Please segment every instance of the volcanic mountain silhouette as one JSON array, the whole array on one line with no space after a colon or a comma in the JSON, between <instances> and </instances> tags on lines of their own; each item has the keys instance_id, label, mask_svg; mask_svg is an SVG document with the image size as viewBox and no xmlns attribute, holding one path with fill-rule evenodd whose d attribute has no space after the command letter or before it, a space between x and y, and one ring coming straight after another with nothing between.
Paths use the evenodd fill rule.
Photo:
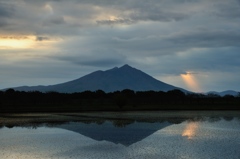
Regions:
<instances>
[{"instance_id":1,"label":"volcanic mountain silhouette","mask_svg":"<svg viewBox=\"0 0 240 159\"><path fill-rule=\"evenodd\" d=\"M79 122L72 122L70 123L57 126L59 128L60 128L78 133L85 136L95 140L98 141L108 141L117 144L121 144L125 146L127 146L132 145L132 144L142 140L159 130L171 125L170 123L166 122L160 123L156 123L136 122L129 124L125 125L120 123L119 121L115 121L115 123L112 123L108 121L101 124L91 123L92 124L87 124Z\"/></svg>"},{"instance_id":2,"label":"volcanic mountain silhouette","mask_svg":"<svg viewBox=\"0 0 240 159\"><path fill-rule=\"evenodd\" d=\"M130 89L136 91L147 91L151 90L156 91L167 91L175 89L179 89L185 92L186 90L165 83L160 81L141 71L128 65L125 65L119 68L117 67L104 71L96 71L80 78L75 80L64 83L54 85L44 86L34 86L30 87L26 86L13 88L13 89L21 91L42 91L40 92L54 91L64 93L82 92L87 90L91 91L102 90L106 92L110 92L119 91L126 89Z\"/></svg>"}]
</instances>

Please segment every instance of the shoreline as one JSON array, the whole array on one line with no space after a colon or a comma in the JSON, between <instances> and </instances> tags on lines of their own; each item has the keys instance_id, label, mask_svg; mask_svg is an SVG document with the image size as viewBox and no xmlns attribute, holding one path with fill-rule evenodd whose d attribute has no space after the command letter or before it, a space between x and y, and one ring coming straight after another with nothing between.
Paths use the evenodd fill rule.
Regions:
<instances>
[{"instance_id":1,"label":"shoreline","mask_svg":"<svg viewBox=\"0 0 240 159\"><path fill-rule=\"evenodd\" d=\"M75 122L86 122L105 121L109 121L120 120L124 121L130 120L134 121L153 122L171 121L176 122L184 120L202 120L205 118L213 118L217 119L222 118L227 119L240 118L240 111L143 111L128 111L124 112L93 112L71 113L16 113L0 114L0 126L4 126L9 125L16 126L36 124L56 123Z\"/></svg>"}]
</instances>

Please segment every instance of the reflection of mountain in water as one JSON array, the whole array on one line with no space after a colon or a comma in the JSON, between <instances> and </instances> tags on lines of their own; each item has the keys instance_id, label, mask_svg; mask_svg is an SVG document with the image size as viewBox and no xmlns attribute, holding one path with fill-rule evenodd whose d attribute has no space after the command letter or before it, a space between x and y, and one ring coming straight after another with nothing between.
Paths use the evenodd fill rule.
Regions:
<instances>
[{"instance_id":1,"label":"reflection of mountain in water","mask_svg":"<svg viewBox=\"0 0 240 159\"><path fill-rule=\"evenodd\" d=\"M56 127L69 130L74 132L79 133L87 137L89 137L95 140L100 141L104 140L117 144L121 144L127 146L142 140L160 129L164 128L170 125L172 125L171 124L167 122L159 123L143 123L135 122L124 127L118 127L114 126L111 122L104 122L103 124L99 125L94 123L88 124L86 124L78 122L70 122L72 123L64 124Z\"/></svg>"}]
</instances>

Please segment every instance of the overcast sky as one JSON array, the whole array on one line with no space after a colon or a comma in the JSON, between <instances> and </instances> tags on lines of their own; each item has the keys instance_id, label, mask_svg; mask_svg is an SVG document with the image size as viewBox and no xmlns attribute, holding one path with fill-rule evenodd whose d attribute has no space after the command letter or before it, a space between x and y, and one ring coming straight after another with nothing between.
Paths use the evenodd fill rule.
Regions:
<instances>
[{"instance_id":1,"label":"overcast sky","mask_svg":"<svg viewBox=\"0 0 240 159\"><path fill-rule=\"evenodd\" d=\"M240 0L64 0L0 0L0 89L10 87L26 85L47 85L60 83L75 79L97 70L104 70L127 64L141 70L157 79L175 86L198 92L232 90L240 91Z\"/></svg>"}]
</instances>

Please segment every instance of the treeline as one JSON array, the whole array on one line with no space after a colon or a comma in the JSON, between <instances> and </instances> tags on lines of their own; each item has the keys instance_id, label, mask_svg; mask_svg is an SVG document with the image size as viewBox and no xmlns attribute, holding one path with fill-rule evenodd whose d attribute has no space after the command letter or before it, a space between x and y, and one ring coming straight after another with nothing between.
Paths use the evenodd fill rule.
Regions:
<instances>
[{"instance_id":1,"label":"treeline","mask_svg":"<svg viewBox=\"0 0 240 159\"><path fill-rule=\"evenodd\" d=\"M137 92L127 89L120 91L113 92L107 93L101 90L93 91L87 91L76 93L69 93L47 92L45 93L37 91L30 92L16 91L12 89L9 89L5 91L0 91L0 113L11 112L70 112L93 111L120 111L143 110L240 110L240 95L237 96L227 95L223 97L215 94L208 94L208 95L192 93L185 94L185 93L179 90L172 90L167 92L157 91L137 91Z\"/></svg>"}]
</instances>

